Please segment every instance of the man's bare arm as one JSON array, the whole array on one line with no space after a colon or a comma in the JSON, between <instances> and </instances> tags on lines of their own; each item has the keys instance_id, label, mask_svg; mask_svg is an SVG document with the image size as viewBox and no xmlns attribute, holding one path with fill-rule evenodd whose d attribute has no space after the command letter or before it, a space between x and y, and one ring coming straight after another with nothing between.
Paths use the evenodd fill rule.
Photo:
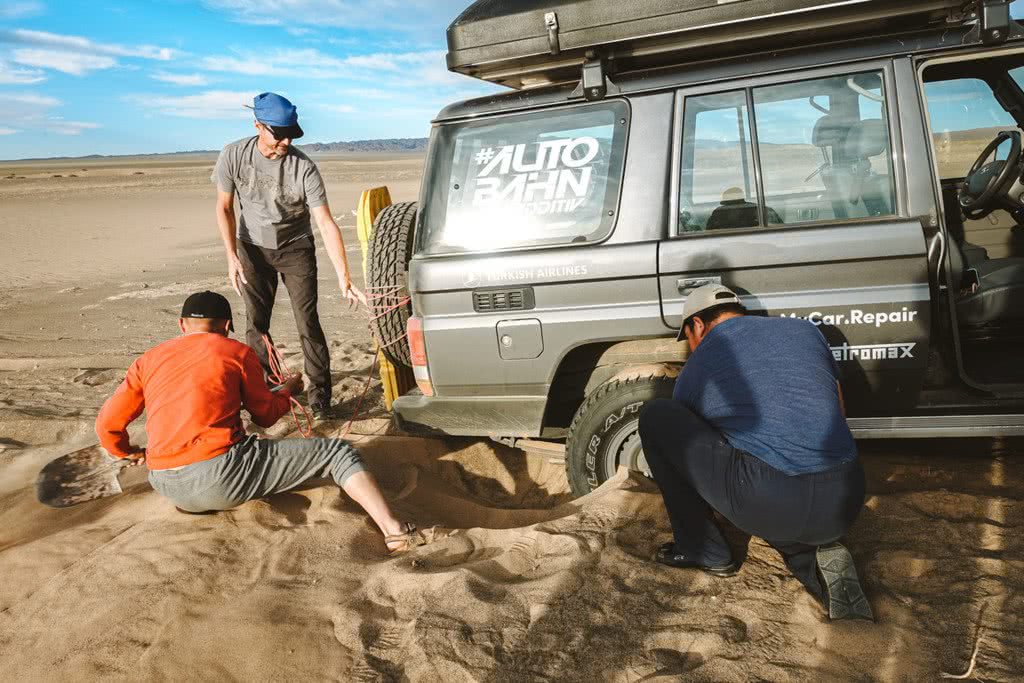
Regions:
<instances>
[{"instance_id":1,"label":"man's bare arm","mask_svg":"<svg viewBox=\"0 0 1024 683\"><path fill-rule=\"evenodd\" d=\"M226 192L219 190L216 205L216 217L218 226L227 257L229 282L237 293L241 296L241 284L247 284L237 252L236 227L236 218L234 208L234 196L232 192Z\"/></svg>"},{"instance_id":2,"label":"man's bare arm","mask_svg":"<svg viewBox=\"0 0 1024 683\"><path fill-rule=\"evenodd\" d=\"M326 251L336 271L343 296L350 301L366 304L366 296L351 284L351 277L344 243L340 228L336 223L330 211L329 204L326 203L311 210L312 215L316 222L323 238Z\"/></svg>"}]
</instances>

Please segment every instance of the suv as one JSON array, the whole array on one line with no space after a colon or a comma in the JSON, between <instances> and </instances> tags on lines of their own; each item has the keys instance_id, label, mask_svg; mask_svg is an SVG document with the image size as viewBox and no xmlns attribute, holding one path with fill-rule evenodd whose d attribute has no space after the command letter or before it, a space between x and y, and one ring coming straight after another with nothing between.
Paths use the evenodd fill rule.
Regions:
<instances>
[{"instance_id":1,"label":"suv","mask_svg":"<svg viewBox=\"0 0 1024 683\"><path fill-rule=\"evenodd\" d=\"M371 285L402 298L376 322L377 337L392 360L412 367L419 388L393 402L398 423L453 435L489 436L511 444L565 441L565 465L573 493L585 494L611 477L619 466L647 470L636 429L639 409L650 398L669 395L689 350L674 340L686 294L703 283L725 283L757 314L804 318L820 328L842 369L850 426L858 438L1024 435L1024 152L1024 35L1005 0L752 1L607 3L602 0L479 1L464 12L449 28L449 68L516 89L448 106L433 124L420 202L390 206L377 219L371 254Z\"/></svg>"}]
</instances>

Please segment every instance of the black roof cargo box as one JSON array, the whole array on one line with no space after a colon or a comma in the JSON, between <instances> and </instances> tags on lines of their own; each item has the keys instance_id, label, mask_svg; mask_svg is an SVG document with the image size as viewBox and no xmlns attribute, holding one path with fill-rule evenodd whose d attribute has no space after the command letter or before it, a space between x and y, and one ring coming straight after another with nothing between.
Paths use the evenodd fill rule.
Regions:
<instances>
[{"instance_id":1,"label":"black roof cargo box","mask_svg":"<svg viewBox=\"0 0 1024 683\"><path fill-rule=\"evenodd\" d=\"M580 80L580 66L589 52L606 61L610 73L680 63L727 55L760 46L767 49L846 38L923 29L931 25L974 20L977 15L965 12L966 0L477 0L448 27L448 69L518 89ZM980 3L1009 5L1001 0L976 0Z\"/></svg>"}]
</instances>

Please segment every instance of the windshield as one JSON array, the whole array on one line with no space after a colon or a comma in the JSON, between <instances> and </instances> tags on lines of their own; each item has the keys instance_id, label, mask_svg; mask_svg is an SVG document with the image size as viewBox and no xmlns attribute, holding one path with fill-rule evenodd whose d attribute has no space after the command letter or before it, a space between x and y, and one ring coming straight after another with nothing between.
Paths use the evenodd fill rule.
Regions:
<instances>
[{"instance_id":1,"label":"windshield","mask_svg":"<svg viewBox=\"0 0 1024 683\"><path fill-rule=\"evenodd\" d=\"M431 167L426 179L429 189L418 239L418 252L432 254L489 251L540 245L594 242L605 237L614 225L625 149L628 107L624 101L613 101L595 105L577 106L547 112L499 117L482 121L440 126L435 132Z\"/></svg>"},{"instance_id":2,"label":"windshield","mask_svg":"<svg viewBox=\"0 0 1024 683\"><path fill-rule=\"evenodd\" d=\"M991 87L982 80L975 78L963 78L952 80L925 83L925 92L934 141L934 148L941 179L961 178L965 176L978 155L1000 131L1016 129L1016 124L1012 117L997 101ZM1015 79L1024 76L1018 68L1012 72ZM1006 150L998 150L998 156L1005 157Z\"/></svg>"}]
</instances>

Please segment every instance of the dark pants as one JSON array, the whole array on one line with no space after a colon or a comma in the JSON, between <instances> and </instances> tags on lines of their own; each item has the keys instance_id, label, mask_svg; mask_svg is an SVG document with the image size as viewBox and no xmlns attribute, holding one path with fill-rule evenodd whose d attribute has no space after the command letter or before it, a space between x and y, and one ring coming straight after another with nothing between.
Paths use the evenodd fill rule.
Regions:
<instances>
[{"instance_id":1,"label":"dark pants","mask_svg":"<svg viewBox=\"0 0 1024 683\"><path fill-rule=\"evenodd\" d=\"M762 538L780 553L789 569L816 597L823 594L816 573L815 548L835 541L845 534L863 506L865 491L864 473L857 459L826 472L789 476L746 452L732 448L717 431L682 403L671 400L656 400L647 404L641 412L639 427L646 460L661 491L672 524L676 552L709 566L720 566L732 561L731 551L710 513L713 508L745 533Z\"/></svg>"},{"instance_id":2,"label":"dark pants","mask_svg":"<svg viewBox=\"0 0 1024 683\"><path fill-rule=\"evenodd\" d=\"M265 371L270 371L267 353L262 337L269 334L273 306L277 290L279 275L288 291L305 361L305 371L312 385L308 395L311 404L331 400L330 356L324 333L317 312L318 290L316 255L312 238L303 238L279 249L269 249L238 240L238 253L247 283L242 290L247 316L246 343L256 351Z\"/></svg>"}]
</instances>

